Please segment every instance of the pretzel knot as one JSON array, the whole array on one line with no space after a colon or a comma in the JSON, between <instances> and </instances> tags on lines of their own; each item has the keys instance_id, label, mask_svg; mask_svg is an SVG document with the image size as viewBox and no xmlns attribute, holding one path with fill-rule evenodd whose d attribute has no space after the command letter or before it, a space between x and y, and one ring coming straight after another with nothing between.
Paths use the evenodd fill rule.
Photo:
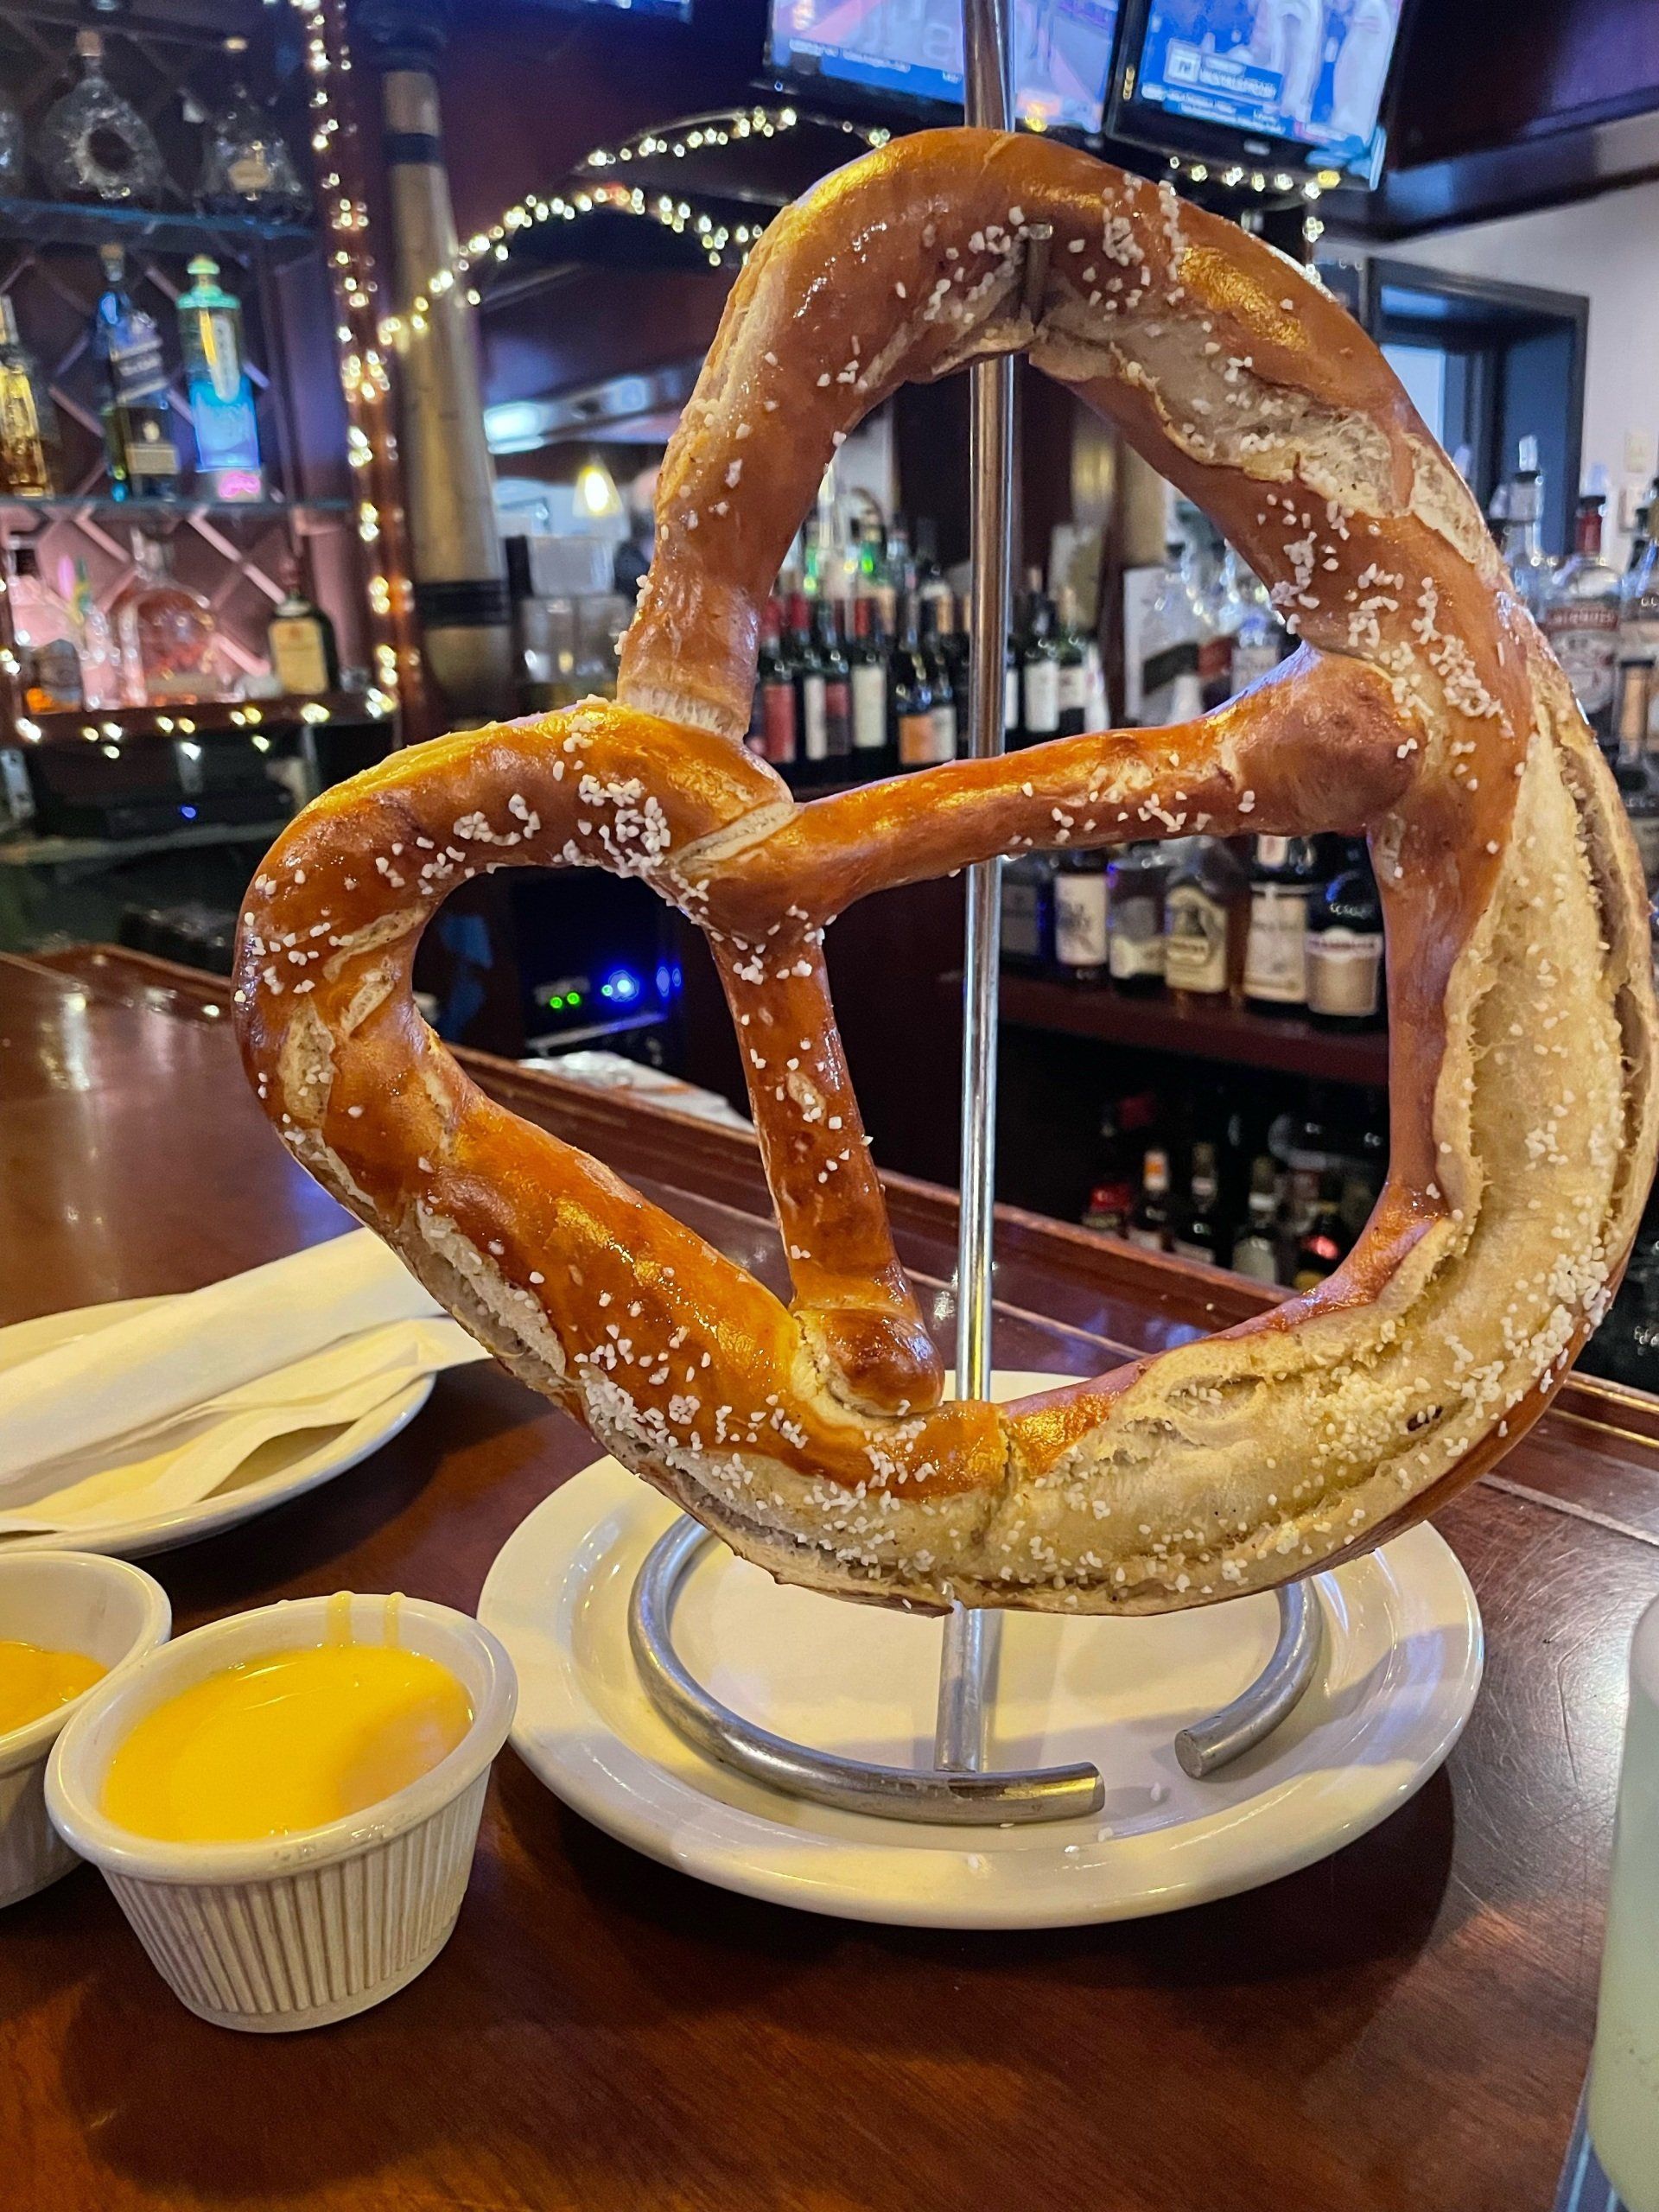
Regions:
<instances>
[{"instance_id":1,"label":"pretzel knot","mask_svg":"<svg viewBox=\"0 0 1659 2212\"><path fill-rule=\"evenodd\" d=\"M422 745L321 798L277 841L247 899L239 947L238 1023L251 1077L288 1144L509 1367L583 1420L607 1448L778 1577L862 1598L1135 1612L1182 1607L1284 1582L1392 1535L1496 1459L1541 1411L1617 1286L1655 1164L1655 1016L1642 880L1611 779L1460 483L1371 344L1305 271L1175 196L1054 143L957 130L899 141L832 177L777 220L743 273L660 476L658 555L624 649L619 699ZM1014 1405L940 1402L940 1368L894 1249L835 1027L821 951L823 929L854 899L1000 854L1177 835L1330 830L1370 838L1388 928L1393 1151L1386 1188L1351 1258L1320 1287L1234 1330ZM744 754L760 609L794 528L840 438L899 384L1014 347L1067 383L1207 511L1262 578L1303 646L1277 673L1220 711L1176 728L1090 734L797 805L771 771ZM639 875L705 929L727 990L796 1294L791 1308L595 1161L484 1097L416 1014L410 967L423 925L453 885L484 869L564 864ZM1038 226L1052 232L1045 264L1026 255Z\"/></svg>"}]
</instances>

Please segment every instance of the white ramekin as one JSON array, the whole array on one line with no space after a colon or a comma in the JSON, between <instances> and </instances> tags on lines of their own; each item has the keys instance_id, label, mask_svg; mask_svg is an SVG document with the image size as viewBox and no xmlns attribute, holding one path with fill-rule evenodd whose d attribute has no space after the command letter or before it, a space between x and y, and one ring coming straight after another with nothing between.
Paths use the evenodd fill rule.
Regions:
<instances>
[{"instance_id":1,"label":"white ramekin","mask_svg":"<svg viewBox=\"0 0 1659 2212\"><path fill-rule=\"evenodd\" d=\"M517 1699L514 1670L504 1648L471 1618L427 1600L359 1596L291 1600L223 1619L180 1637L113 1685L92 1691L59 1739L46 1782L51 1819L78 1853L98 1866L157 1969L190 2010L217 2024L267 2033L321 2025L362 2012L399 1990L430 1964L451 1934L467 1883L491 1764L505 1740ZM435 1768L378 1804L331 1824L285 1837L247 1842L173 1843L138 1836L109 1821L99 1809L105 1775L117 1745L147 1713L196 1681L250 1656L325 1643L344 1605L353 1641L396 1643L447 1666L466 1689L475 1717L465 1738Z\"/></svg>"},{"instance_id":2,"label":"white ramekin","mask_svg":"<svg viewBox=\"0 0 1659 2212\"><path fill-rule=\"evenodd\" d=\"M83 1653L113 1672L128 1666L165 1642L170 1629L170 1607L165 1592L149 1575L124 1561L86 1554L43 1552L0 1559L0 1639ZM43 1778L53 1746L67 1722L104 1687L101 1682L21 1728L0 1734L0 1908L30 1896L67 1873L77 1863L76 1854L51 1826L43 1796Z\"/></svg>"}]
</instances>

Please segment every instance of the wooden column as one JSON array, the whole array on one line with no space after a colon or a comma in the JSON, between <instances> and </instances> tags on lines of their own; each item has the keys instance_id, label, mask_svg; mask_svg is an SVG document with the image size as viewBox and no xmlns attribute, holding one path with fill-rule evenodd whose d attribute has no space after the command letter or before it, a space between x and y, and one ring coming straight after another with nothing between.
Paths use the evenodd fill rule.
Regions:
<instances>
[{"instance_id":1,"label":"wooden column","mask_svg":"<svg viewBox=\"0 0 1659 2212\"><path fill-rule=\"evenodd\" d=\"M476 319L463 284L442 281L454 262L457 243L442 145L435 62L446 35L449 11L441 0L370 0L357 19L381 76L385 156L398 315L403 447L409 491L416 594L429 669L455 721L475 721L512 710L510 610L493 499L493 470L484 436Z\"/></svg>"}]
</instances>

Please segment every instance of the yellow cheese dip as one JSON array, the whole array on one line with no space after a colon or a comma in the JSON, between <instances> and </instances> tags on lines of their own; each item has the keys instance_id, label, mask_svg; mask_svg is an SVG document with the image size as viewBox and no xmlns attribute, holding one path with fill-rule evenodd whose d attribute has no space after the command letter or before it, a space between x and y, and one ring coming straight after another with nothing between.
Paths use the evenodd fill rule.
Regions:
<instances>
[{"instance_id":1,"label":"yellow cheese dip","mask_svg":"<svg viewBox=\"0 0 1659 2212\"><path fill-rule=\"evenodd\" d=\"M248 1840L314 1828L373 1805L434 1768L461 1741L473 1721L471 1706L460 1681L437 1661L395 1647L336 1641L318 1647L281 1650L248 1659L194 1684L146 1714L116 1749L105 1781L101 1808L108 1819L137 1834L176 1842Z\"/></svg>"},{"instance_id":2,"label":"yellow cheese dip","mask_svg":"<svg viewBox=\"0 0 1659 2212\"><path fill-rule=\"evenodd\" d=\"M108 1671L102 1663L79 1652L41 1648L24 1642L0 1640L0 1736L25 1726L84 1693Z\"/></svg>"}]
</instances>

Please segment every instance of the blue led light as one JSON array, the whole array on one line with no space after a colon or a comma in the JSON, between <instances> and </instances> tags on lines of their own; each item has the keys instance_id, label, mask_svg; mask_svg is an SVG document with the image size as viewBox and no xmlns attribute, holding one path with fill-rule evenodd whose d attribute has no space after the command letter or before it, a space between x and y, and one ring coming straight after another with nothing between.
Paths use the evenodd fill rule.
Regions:
<instances>
[{"instance_id":1,"label":"blue led light","mask_svg":"<svg viewBox=\"0 0 1659 2212\"><path fill-rule=\"evenodd\" d=\"M642 988L639 979L629 970L619 969L611 972L600 986L601 996L615 1003L630 1004L640 996Z\"/></svg>"},{"instance_id":2,"label":"blue led light","mask_svg":"<svg viewBox=\"0 0 1659 2212\"><path fill-rule=\"evenodd\" d=\"M198 810L195 806L188 804L181 804L179 810L182 817L188 821L194 821L198 815Z\"/></svg>"},{"instance_id":3,"label":"blue led light","mask_svg":"<svg viewBox=\"0 0 1659 2212\"><path fill-rule=\"evenodd\" d=\"M665 1000L671 995L672 989L672 977L671 969L666 963L659 963L656 970L655 979L657 993L660 999Z\"/></svg>"}]
</instances>

